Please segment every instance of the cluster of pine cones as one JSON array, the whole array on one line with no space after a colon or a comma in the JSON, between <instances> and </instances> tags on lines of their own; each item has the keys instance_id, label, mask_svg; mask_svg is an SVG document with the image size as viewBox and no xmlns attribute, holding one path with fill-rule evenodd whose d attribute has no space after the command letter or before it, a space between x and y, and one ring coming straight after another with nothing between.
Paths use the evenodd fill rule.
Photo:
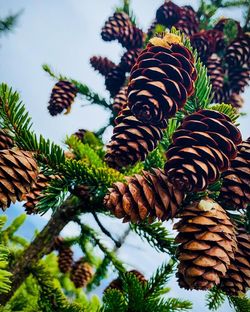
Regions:
<instances>
[{"instance_id":1,"label":"cluster of pine cones","mask_svg":"<svg viewBox=\"0 0 250 312\"><path fill-rule=\"evenodd\" d=\"M70 278L71 280L74 284L76 288L81 288L86 287L92 278L93 274L93 270L91 265L83 258L81 258L78 260L74 262L73 257L73 252L71 248L70 248L62 237L56 237L54 246L55 248L58 252L58 265L60 272L64 274L66 273L70 273Z\"/></svg>"}]
</instances>

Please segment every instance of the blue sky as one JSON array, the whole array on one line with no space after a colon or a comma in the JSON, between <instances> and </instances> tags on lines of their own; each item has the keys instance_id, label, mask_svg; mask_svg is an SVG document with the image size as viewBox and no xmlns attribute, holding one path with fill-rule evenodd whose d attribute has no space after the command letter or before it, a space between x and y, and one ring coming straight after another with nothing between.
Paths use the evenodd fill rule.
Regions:
<instances>
[{"instance_id":1,"label":"blue sky","mask_svg":"<svg viewBox=\"0 0 250 312\"><path fill-rule=\"evenodd\" d=\"M120 4L119 0L94 0L90 1L78 0L7 0L0 0L1 17L14 12L24 9L17 28L11 33L0 38L0 80L6 82L15 89L19 91L24 102L32 117L35 130L58 143L62 142L66 134L70 134L81 128L96 130L107 122L109 114L101 108L96 106L81 107L86 102L78 97L72 108L71 114L52 118L47 112L46 107L54 82L41 68L42 63L49 63L56 71L88 84L92 88L108 98L108 94L105 89L103 78L93 71L89 64L89 58L93 55L100 55L107 56L117 63L124 50L116 42L108 43L101 40L100 30L108 16L112 14L114 7ZM142 244L134 235L130 235L127 242L127 246L121 249L120 254L121 258L132 267L140 269L149 276L163 260L168 260L166 255L157 253L150 248ZM154 17L156 9L162 4L163 0L132 0L132 6L138 18L139 25L145 30ZM188 292L179 289L173 278L171 284L172 290L171 295L190 299L194 301L194 311L207 311L204 305L204 292ZM46 216L43 218L37 216L28 218L25 233L33 233L34 227L41 227L46 221ZM126 225L121 226L120 221L103 218L103 222L117 234L125 230ZM241 119L241 127L244 139L250 134L250 116ZM241 9L219 12L220 15L230 16L241 20ZM78 231L77 227L71 224L64 229L64 234L71 234ZM246 105L243 111L250 113L249 104L250 89L245 92ZM16 215L22 210L19 205L6 212L11 216ZM178 5L191 4L197 9L198 1L186 1L176 1ZM220 311L231 311L226 304ZM110 135L111 129L106 134L107 140ZM106 244L110 242L105 238ZM87 222L92 222L90 217Z\"/></svg>"}]
</instances>

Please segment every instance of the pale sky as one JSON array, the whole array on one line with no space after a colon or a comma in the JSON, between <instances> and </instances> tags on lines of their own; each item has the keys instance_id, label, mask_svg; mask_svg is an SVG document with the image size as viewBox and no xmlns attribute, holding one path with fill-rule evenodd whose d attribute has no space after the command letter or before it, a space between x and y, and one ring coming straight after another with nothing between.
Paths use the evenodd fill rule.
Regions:
<instances>
[{"instance_id":1,"label":"pale sky","mask_svg":"<svg viewBox=\"0 0 250 312\"><path fill-rule=\"evenodd\" d=\"M58 72L87 84L102 95L108 98L108 94L105 90L103 78L89 66L89 58L93 55L107 56L116 63L124 51L117 42L105 42L101 40L100 30L107 18L112 14L114 7L120 4L120 0L94 0L90 1L82 0L0 0L1 18L11 13L24 9L17 28L11 33L0 38L0 81L6 82L15 89L19 91L24 102L32 117L35 130L58 143L61 143L66 134L70 134L81 128L95 130L104 125L108 119L109 113L97 106L82 107L85 101L79 98L75 102L69 115L63 115L52 118L48 113L46 107L54 82L41 68L42 63L48 63ZM149 276L168 256L159 253L141 243L134 235L130 235L127 242L127 246L121 249L119 256L131 266L140 270ZM140 26L145 30L154 17L156 9L162 4L164 0L132 0L132 5ZM185 291L180 289L173 278L169 286L172 288L170 295L191 299L194 303L193 312L204 311L209 311L204 305L204 292ZM33 231L34 227L40 227L45 223L45 219L35 215L34 217L28 217L26 231ZM104 218L104 223L117 234L125 230L126 225L121 226L121 221ZM241 128L244 139L250 135L250 116L241 119ZM238 8L232 11L227 10L220 14L241 20L241 12ZM246 105L243 111L250 113L250 89L245 94ZM65 228L64 233L71 235L79 230L76 226L70 225ZM183 1L175 1L178 5L191 4L196 8L198 1ZM16 215L22 210L19 206L6 212L11 216ZM227 304L218 311L222 312L231 311ZM110 134L111 130L106 133L107 139Z\"/></svg>"}]
</instances>

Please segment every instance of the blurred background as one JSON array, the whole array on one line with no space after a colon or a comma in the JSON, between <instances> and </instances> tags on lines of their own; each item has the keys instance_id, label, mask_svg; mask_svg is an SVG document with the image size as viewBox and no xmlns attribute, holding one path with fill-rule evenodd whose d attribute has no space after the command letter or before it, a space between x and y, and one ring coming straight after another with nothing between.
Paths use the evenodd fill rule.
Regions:
<instances>
[{"instance_id":1,"label":"blurred background","mask_svg":"<svg viewBox=\"0 0 250 312\"><path fill-rule=\"evenodd\" d=\"M123 52L122 47L116 42L107 43L101 40L100 31L104 23L113 12L115 7L120 4L120 0L94 0L90 1L76 0L45 0L41 1L23 0L0 0L0 11L1 17L23 10L17 25L13 32L0 36L0 81L5 82L20 93L21 97L32 117L35 131L61 144L67 134L71 134L80 128L91 130L97 130L106 124L110 114L98 106L84 106L84 100L77 98L69 115L59 115L53 118L48 114L47 104L54 82L42 69L42 64L47 63L57 72L87 84L95 91L108 99L109 95L104 86L104 78L90 67L89 58L94 55L108 56L113 62L118 62ZM124 245L119 251L119 257L131 268L135 268L150 276L161 263L168 260L168 256L155 251L146 244L141 243L141 240L130 233ZM155 16L156 9L162 4L164 0L132 0L132 7L140 27L146 30ZM190 299L194 304L193 311L207 311L204 299L205 293L181 290L176 283L174 276L169 285L171 289L170 295ZM22 228L20 233L31 240L35 229L41 229L46 223L49 218L49 214L42 216L27 216L26 226ZM245 104L243 112L248 114L240 119L243 138L247 138L250 133L250 88L248 87L244 94ZM102 218L103 223L118 237L127 229L127 225L109 218ZM218 16L232 17L238 21L242 20L242 9L227 10L218 11ZM25 210L18 204L7 210L9 221ZM63 235L74 235L78 233L78 227L70 223L63 231ZM179 5L192 5L196 10L199 4L199 0L176 0L175 3ZM100 295L103 289L113 277L111 273L110 278L96 292ZM107 129L104 136L105 141L109 139L113 129ZM233 311L226 303L219 311ZM86 217L91 225L95 227L95 223L90 217ZM110 240L103 237L104 241L107 245L112 246Z\"/></svg>"}]
</instances>

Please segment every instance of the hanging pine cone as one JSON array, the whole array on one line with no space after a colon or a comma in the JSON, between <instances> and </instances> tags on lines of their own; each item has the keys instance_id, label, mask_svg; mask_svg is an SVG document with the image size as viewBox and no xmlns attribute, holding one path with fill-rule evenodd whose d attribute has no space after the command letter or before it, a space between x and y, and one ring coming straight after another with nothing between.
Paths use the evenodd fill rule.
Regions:
<instances>
[{"instance_id":1,"label":"hanging pine cone","mask_svg":"<svg viewBox=\"0 0 250 312\"><path fill-rule=\"evenodd\" d=\"M229 85L230 89L234 92L239 93L244 91L245 87L249 85L250 77L250 68L246 67L247 68L242 67L240 68L231 68L229 71L228 75Z\"/></svg>"},{"instance_id":2,"label":"hanging pine cone","mask_svg":"<svg viewBox=\"0 0 250 312\"><path fill-rule=\"evenodd\" d=\"M235 108L238 110L242 108L244 104L244 100L243 99L238 93L235 92L231 93L231 94L228 102Z\"/></svg>"},{"instance_id":3,"label":"hanging pine cone","mask_svg":"<svg viewBox=\"0 0 250 312\"><path fill-rule=\"evenodd\" d=\"M81 259L80 259L73 265L70 278L74 284L76 288L79 288L86 287L86 286L91 279L93 275L93 271L92 268L89 263L83 261L85 260Z\"/></svg>"},{"instance_id":4,"label":"hanging pine cone","mask_svg":"<svg viewBox=\"0 0 250 312\"><path fill-rule=\"evenodd\" d=\"M58 266L61 273L65 273L70 272L73 264L73 252L69 246L67 246L63 237L57 236L54 240L54 247L57 251L58 249Z\"/></svg>"},{"instance_id":5,"label":"hanging pine cone","mask_svg":"<svg viewBox=\"0 0 250 312\"><path fill-rule=\"evenodd\" d=\"M191 6L184 6L180 8L180 18L177 23L174 24L174 27L182 32L188 36L191 36L198 32L199 28L199 19L195 11L194 10Z\"/></svg>"},{"instance_id":6,"label":"hanging pine cone","mask_svg":"<svg viewBox=\"0 0 250 312\"><path fill-rule=\"evenodd\" d=\"M94 56L90 58L90 63L94 69L100 73L102 75L106 77L110 71L116 67L116 65L110 60L106 57L96 56Z\"/></svg>"},{"instance_id":7,"label":"hanging pine cone","mask_svg":"<svg viewBox=\"0 0 250 312\"><path fill-rule=\"evenodd\" d=\"M143 46L142 45L144 40L144 35L142 31L131 23L129 16L123 12L116 12L113 16L109 18L102 29L101 35L103 40L106 41L118 40L121 45L127 49L139 48Z\"/></svg>"},{"instance_id":8,"label":"hanging pine cone","mask_svg":"<svg viewBox=\"0 0 250 312\"><path fill-rule=\"evenodd\" d=\"M193 57L190 51L181 44L180 37L172 34L167 34L162 38L153 38L147 46L141 53L138 58L136 63L132 69L128 89L128 104L133 114L140 120L145 123L152 124L158 124L164 120L169 118L175 115L176 111L184 106L188 97L194 92L194 82L196 79L196 71L194 67L194 62Z\"/></svg>"},{"instance_id":9,"label":"hanging pine cone","mask_svg":"<svg viewBox=\"0 0 250 312\"><path fill-rule=\"evenodd\" d=\"M158 143L163 137L163 131L166 127L166 123L164 122L160 125L156 126L150 125L146 125L137 119L131 113L130 108L124 108L121 112L115 121L116 125L114 128L113 133L111 140L107 146L107 151L105 157L106 162L110 167L117 168L121 168L121 167L135 164L139 160L143 161L146 157L149 152L155 149Z\"/></svg>"},{"instance_id":10,"label":"hanging pine cone","mask_svg":"<svg viewBox=\"0 0 250 312\"><path fill-rule=\"evenodd\" d=\"M237 247L234 227L229 218L221 206L210 199L206 199L193 203L186 207L177 216L182 219L173 227L180 233L176 237L175 241L179 244L177 251L177 256L180 262L178 267L178 271L177 275L180 287L188 289L207 290L220 283L221 278L225 276L226 272L234 258L234 253Z\"/></svg>"},{"instance_id":11,"label":"hanging pine cone","mask_svg":"<svg viewBox=\"0 0 250 312\"><path fill-rule=\"evenodd\" d=\"M15 203L16 200L21 201L23 195L29 192L32 186L36 181L38 174L38 168L36 162L32 157L32 153L27 151L17 150L11 149L13 150L0 150L0 169L1 173L0 184L0 207L4 210L9 207L11 203Z\"/></svg>"},{"instance_id":12,"label":"hanging pine cone","mask_svg":"<svg viewBox=\"0 0 250 312\"><path fill-rule=\"evenodd\" d=\"M228 170L223 173L223 182L221 191L219 199L225 202L227 209L247 209L247 207L250 202L250 138L242 142L238 147L238 153L236 158L231 162L231 166Z\"/></svg>"},{"instance_id":13,"label":"hanging pine cone","mask_svg":"<svg viewBox=\"0 0 250 312\"><path fill-rule=\"evenodd\" d=\"M175 216L181 203L182 203L184 197L184 193L175 189L171 183L170 184L165 174L159 169L154 169L152 173L144 171L142 175L137 174L131 177L128 177L126 183L120 182L113 183L113 188L109 190L109 193L105 196L104 201L105 206L118 218L123 218L123 222L127 222L130 221L136 223L144 220L148 217L152 222L156 217L161 220L167 220Z\"/></svg>"},{"instance_id":14,"label":"hanging pine cone","mask_svg":"<svg viewBox=\"0 0 250 312\"><path fill-rule=\"evenodd\" d=\"M83 141L85 135L87 131L86 129L80 129L73 134L81 141Z\"/></svg>"},{"instance_id":15,"label":"hanging pine cone","mask_svg":"<svg viewBox=\"0 0 250 312\"><path fill-rule=\"evenodd\" d=\"M173 142L167 152L167 161L165 167L165 171L170 181L176 188L190 192L195 191L201 191L206 189L209 184L215 182L219 177L220 173L226 170L230 165L230 161L236 157L237 153L236 145L241 142L241 134L237 127L231 123L229 117L221 113L211 110L201 110L188 116L184 119L182 124L173 135Z\"/></svg>"},{"instance_id":16,"label":"hanging pine cone","mask_svg":"<svg viewBox=\"0 0 250 312\"><path fill-rule=\"evenodd\" d=\"M117 114L124 108L127 106L127 86L123 86L119 91L115 97L112 105L112 110Z\"/></svg>"},{"instance_id":17,"label":"hanging pine cone","mask_svg":"<svg viewBox=\"0 0 250 312\"><path fill-rule=\"evenodd\" d=\"M156 20L158 24L161 24L169 28L170 28L179 20L180 16L180 7L175 4L171 1L165 0L164 4L157 9L156 14Z\"/></svg>"},{"instance_id":18,"label":"hanging pine cone","mask_svg":"<svg viewBox=\"0 0 250 312\"><path fill-rule=\"evenodd\" d=\"M8 134L7 130L5 129L0 129L0 150L9 149L13 147L14 146L14 142Z\"/></svg>"},{"instance_id":19,"label":"hanging pine cone","mask_svg":"<svg viewBox=\"0 0 250 312\"><path fill-rule=\"evenodd\" d=\"M196 49L200 58L204 63L213 52L213 45L211 41L208 37L206 31L201 31L197 33L196 33L190 37L190 41L193 47L194 48Z\"/></svg>"},{"instance_id":20,"label":"hanging pine cone","mask_svg":"<svg viewBox=\"0 0 250 312\"><path fill-rule=\"evenodd\" d=\"M216 92L217 89L221 89L223 88L224 80L224 70L222 64L221 58L216 54L212 54L208 59L206 64L208 76L209 76L213 91Z\"/></svg>"},{"instance_id":21,"label":"hanging pine cone","mask_svg":"<svg viewBox=\"0 0 250 312\"><path fill-rule=\"evenodd\" d=\"M237 37L241 35L242 33L242 29L239 22L234 20L230 18L222 18L215 24L214 29L215 29L223 32L225 27L228 23L233 23L231 22L235 23L235 24L237 28Z\"/></svg>"},{"instance_id":22,"label":"hanging pine cone","mask_svg":"<svg viewBox=\"0 0 250 312\"><path fill-rule=\"evenodd\" d=\"M249 67L250 57L250 36L248 35L244 35L240 37L235 39L227 48L225 54L225 61L228 65L230 67L239 68L245 66L243 65L248 65Z\"/></svg>"},{"instance_id":23,"label":"hanging pine cone","mask_svg":"<svg viewBox=\"0 0 250 312\"><path fill-rule=\"evenodd\" d=\"M137 58L138 58L139 54L141 51L141 49L137 48L135 49L129 50L124 53L122 57L120 62L120 66L124 69L125 72L130 72L135 63Z\"/></svg>"},{"instance_id":24,"label":"hanging pine cone","mask_svg":"<svg viewBox=\"0 0 250 312\"><path fill-rule=\"evenodd\" d=\"M238 248L235 254L235 258L230 265L225 277L222 280L220 287L225 293L231 296L239 296L247 292L250 287L250 234L243 228L239 228L237 235L237 242Z\"/></svg>"},{"instance_id":25,"label":"hanging pine cone","mask_svg":"<svg viewBox=\"0 0 250 312\"><path fill-rule=\"evenodd\" d=\"M110 71L105 80L105 84L106 88L110 93L110 94L113 98L119 91L124 84L126 79L125 72L123 68L119 66L116 67Z\"/></svg>"},{"instance_id":26,"label":"hanging pine cone","mask_svg":"<svg viewBox=\"0 0 250 312\"><path fill-rule=\"evenodd\" d=\"M48 109L51 115L54 116L61 113L65 108L68 113L77 94L77 90L75 86L70 82L61 80L62 81L57 82L53 88L52 91L48 107Z\"/></svg>"}]
</instances>

